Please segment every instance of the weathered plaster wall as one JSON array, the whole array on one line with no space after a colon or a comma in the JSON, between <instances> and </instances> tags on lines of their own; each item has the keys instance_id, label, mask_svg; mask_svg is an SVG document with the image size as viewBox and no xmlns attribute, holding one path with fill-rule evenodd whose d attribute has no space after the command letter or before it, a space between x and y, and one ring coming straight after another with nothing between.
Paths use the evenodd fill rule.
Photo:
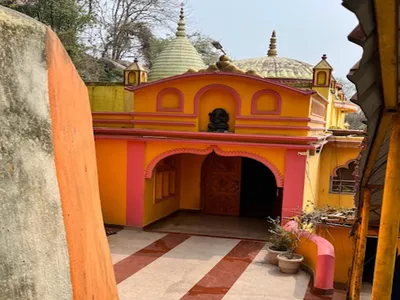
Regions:
<instances>
[{"instance_id":1,"label":"weathered plaster wall","mask_svg":"<svg viewBox=\"0 0 400 300\"><path fill-rule=\"evenodd\" d=\"M99 198L96 161L87 90L56 35L43 25L12 11L0 8L0 129L0 273L0 299L50 299L118 299L109 249L103 225Z\"/></svg>"},{"instance_id":2,"label":"weathered plaster wall","mask_svg":"<svg viewBox=\"0 0 400 300\"><path fill-rule=\"evenodd\" d=\"M102 112L106 111L115 112L124 112L124 84L110 84L92 83L88 83L87 86L89 97L91 109L94 112ZM133 94L129 93L131 96Z\"/></svg>"},{"instance_id":3,"label":"weathered plaster wall","mask_svg":"<svg viewBox=\"0 0 400 300\"><path fill-rule=\"evenodd\" d=\"M43 25L10 10L0 7L0 137L0 299L35 299L39 300L72 299L72 291L68 251L56 174L55 157L52 141L52 126L49 109L47 67L45 52L46 29Z\"/></svg>"}]
</instances>

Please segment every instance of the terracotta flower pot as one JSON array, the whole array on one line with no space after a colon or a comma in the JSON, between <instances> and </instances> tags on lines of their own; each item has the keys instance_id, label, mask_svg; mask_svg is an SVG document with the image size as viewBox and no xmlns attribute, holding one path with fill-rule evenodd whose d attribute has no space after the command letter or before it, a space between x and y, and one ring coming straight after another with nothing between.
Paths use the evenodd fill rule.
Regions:
<instances>
[{"instance_id":1,"label":"terracotta flower pot","mask_svg":"<svg viewBox=\"0 0 400 300\"><path fill-rule=\"evenodd\" d=\"M284 251L280 251L276 250L273 249L273 246L271 246L267 248L266 262L274 265L278 265L278 258L277 258L279 254L284 254L288 252L288 250Z\"/></svg>"},{"instance_id":2,"label":"terracotta flower pot","mask_svg":"<svg viewBox=\"0 0 400 300\"><path fill-rule=\"evenodd\" d=\"M277 258L279 262L278 264L281 272L284 273L289 274L293 274L297 273L300 267L301 262L305 259L304 258L303 256L299 254L293 254L293 256L291 259L287 258L287 253L283 253L278 255Z\"/></svg>"}]
</instances>

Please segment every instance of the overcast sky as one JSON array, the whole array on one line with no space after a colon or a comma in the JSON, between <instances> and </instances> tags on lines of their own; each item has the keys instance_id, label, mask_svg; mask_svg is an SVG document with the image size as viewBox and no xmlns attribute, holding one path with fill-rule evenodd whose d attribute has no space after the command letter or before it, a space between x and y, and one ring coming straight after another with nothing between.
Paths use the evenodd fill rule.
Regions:
<instances>
[{"instance_id":1,"label":"overcast sky","mask_svg":"<svg viewBox=\"0 0 400 300\"><path fill-rule=\"evenodd\" d=\"M277 48L279 56L297 59L314 65L319 62L322 54L327 53L329 63L333 66L335 75L341 77L345 76L353 65L360 59L362 52L361 48L347 40L347 36L358 23L355 16L341 5L342 0L239 0L187 0L186 9L188 13L187 26L190 31L199 30L215 39L220 41L231 58L238 59L257 57L266 55L272 30L276 29L277 37Z\"/></svg>"}]
</instances>

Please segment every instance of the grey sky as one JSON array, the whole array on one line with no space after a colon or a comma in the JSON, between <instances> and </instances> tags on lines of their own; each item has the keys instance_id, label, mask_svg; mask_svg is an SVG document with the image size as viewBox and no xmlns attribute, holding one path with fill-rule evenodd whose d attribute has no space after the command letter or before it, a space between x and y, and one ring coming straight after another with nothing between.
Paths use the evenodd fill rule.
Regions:
<instances>
[{"instance_id":1,"label":"grey sky","mask_svg":"<svg viewBox=\"0 0 400 300\"><path fill-rule=\"evenodd\" d=\"M278 56L292 58L313 64L318 63L323 53L327 54L329 63L334 67L336 76L344 77L352 66L360 59L362 52L361 48L347 40L347 36L358 23L356 17L342 6L340 0L250 0L246 1L232 0L187 0L186 8L190 12L187 21L189 29L198 30L221 42L232 59L240 59L258 57L266 55L272 30L276 29Z\"/></svg>"}]
</instances>

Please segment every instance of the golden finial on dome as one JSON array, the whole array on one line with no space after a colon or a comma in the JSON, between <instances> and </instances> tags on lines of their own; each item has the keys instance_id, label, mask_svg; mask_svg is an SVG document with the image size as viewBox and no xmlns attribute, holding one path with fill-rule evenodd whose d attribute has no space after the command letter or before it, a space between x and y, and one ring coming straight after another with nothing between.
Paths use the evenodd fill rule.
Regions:
<instances>
[{"instance_id":1,"label":"golden finial on dome","mask_svg":"<svg viewBox=\"0 0 400 300\"><path fill-rule=\"evenodd\" d=\"M270 57L274 57L277 56L276 43L276 34L275 30L273 30L272 35L270 41L269 49L267 54L269 58Z\"/></svg>"},{"instance_id":2,"label":"golden finial on dome","mask_svg":"<svg viewBox=\"0 0 400 300\"><path fill-rule=\"evenodd\" d=\"M185 31L184 10L184 5L182 2L181 6L180 15L180 21L179 19L176 35L178 37L185 37L186 35Z\"/></svg>"}]
</instances>

